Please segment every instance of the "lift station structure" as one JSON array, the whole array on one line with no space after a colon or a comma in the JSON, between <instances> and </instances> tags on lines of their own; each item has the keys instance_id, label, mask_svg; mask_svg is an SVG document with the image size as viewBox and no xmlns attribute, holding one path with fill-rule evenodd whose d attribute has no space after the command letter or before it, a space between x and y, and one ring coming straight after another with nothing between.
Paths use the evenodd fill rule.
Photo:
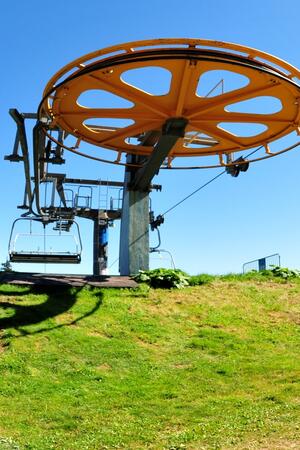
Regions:
<instances>
[{"instance_id":1,"label":"lift station structure","mask_svg":"<svg viewBox=\"0 0 300 450\"><path fill-rule=\"evenodd\" d=\"M269 158L298 147L300 130L300 71L283 60L252 48L230 43L193 39L159 39L127 43L96 51L77 59L57 72L47 84L36 113L21 113L14 109L9 112L18 126L13 152L4 158L13 162L23 162L25 177L24 203L19 207L26 210L22 216L27 223L40 222L45 229L50 224L60 232L69 232L73 227L77 216L92 220L94 224L94 275L104 274L107 266L107 227L115 220L121 219L120 252L120 275L131 275L149 267L149 194L153 189L160 190L161 186L151 183L160 170L178 170L222 167L233 177L246 170L251 162ZM65 163L68 152L100 162L124 166L124 178L120 182L70 178L49 168ZM103 208L92 208L88 195L78 195L70 199L67 192L70 185L78 186L105 186L122 190L122 204L117 207L111 204ZM80 262L80 251L71 255L67 252L35 252L17 251L10 247L11 262ZM217 73L241 80L232 89L223 89L223 77L215 85L222 86L221 92L203 92L205 77ZM141 88L145 70L163 73L163 87L156 92L147 92ZM26 127L27 120L34 120L32 151L28 147ZM50 183L52 192L49 204L42 204L41 189ZM153 230L162 223L164 217L150 215L150 225ZM102 102L106 94L110 100L119 99L119 104ZM273 105L271 109L259 107L263 103ZM289 146L282 145L286 137Z\"/></svg>"}]
</instances>

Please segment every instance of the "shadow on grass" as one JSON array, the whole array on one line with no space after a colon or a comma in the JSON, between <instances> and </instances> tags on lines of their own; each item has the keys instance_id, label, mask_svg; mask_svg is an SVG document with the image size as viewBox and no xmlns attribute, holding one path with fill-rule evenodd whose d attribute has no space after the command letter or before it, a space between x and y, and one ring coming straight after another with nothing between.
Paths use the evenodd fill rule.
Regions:
<instances>
[{"instance_id":1,"label":"shadow on grass","mask_svg":"<svg viewBox=\"0 0 300 450\"><path fill-rule=\"evenodd\" d=\"M102 304L103 295L101 291L95 291L94 296L96 300L91 309L80 316L68 322L55 325L51 327L50 325L30 331L24 329L23 327L38 324L68 311L74 306L78 299L78 295L83 288L73 288L65 286L33 287L23 292L17 291L8 291L0 289L0 295L4 295L7 297L25 297L30 294L47 295L46 301L42 303L29 305L27 304L15 303L7 301L0 301L0 309L14 309L13 316L0 318L0 330L4 330L10 328L16 329L20 332L20 336L37 334L68 326L73 325L96 312Z\"/></svg>"}]
</instances>

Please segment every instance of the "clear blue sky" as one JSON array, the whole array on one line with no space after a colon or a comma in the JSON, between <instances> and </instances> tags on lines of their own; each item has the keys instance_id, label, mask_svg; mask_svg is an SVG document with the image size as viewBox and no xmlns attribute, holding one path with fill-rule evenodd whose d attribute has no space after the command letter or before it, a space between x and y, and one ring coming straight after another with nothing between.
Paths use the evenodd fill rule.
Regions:
<instances>
[{"instance_id":1,"label":"clear blue sky","mask_svg":"<svg viewBox=\"0 0 300 450\"><path fill-rule=\"evenodd\" d=\"M70 61L91 51L123 42L164 37L181 37L210 39L233 42L259 49L275 55L298 67L300 66L299 39L299 1L283 2L279 0L250 1L230 0L223 1L181 0L123 1L119 0L82 2L74 0L45 3L35 0L11 2L5 1L1 4L1 72L0 95L1 201L2 206L1 219L0 263L6 260L11 223L22 212L15 207L23 201L23 174L21 166L4 161L3 156L11 152L15 134L14 124L8 113L9 108L15 107L24 112L32 112L36 110L46 83L55 72ZM177 266L191 273L209 272L213 273L240 272L243 262L274 253L280 253L283 266L300 267L299 225L300 221L299 194L300 150L296 150L267 161L253 164L247 172L236 178L225 175L166 216L165 224L161 227L162 247L172 253ZM218 170L161 173L154 181L163 185L163 192L152 196L155 214L161 213L216 174ZM72 169L68 170L68 175L123 180L123 169L95 163L72 157ZM79 266L52 268L46 270L92 273L91 226L83 224L84 262ZM118 227L110 230L110 264L118 257ZM28 266L14 264L14 270L43 271L43 266ZM169 266L169 260L162 259L161 265ZM116 263L111 271L116 274ZM154 245L156 241L155 234L152 239Z\"/></svg>"}]
</instances>

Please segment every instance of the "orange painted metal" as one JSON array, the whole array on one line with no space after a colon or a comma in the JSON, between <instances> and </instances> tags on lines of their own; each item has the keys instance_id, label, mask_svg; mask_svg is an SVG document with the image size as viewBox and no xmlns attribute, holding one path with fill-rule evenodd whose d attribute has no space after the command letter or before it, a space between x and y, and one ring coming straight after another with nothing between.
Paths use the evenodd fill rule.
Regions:
<instances>
[{"instance_id":1,"label":"orange painted metal","mask_svg":"<svg viewBox=\"0 0 300 450\"><path fill-rule=\"evenodd\" d=\"M136 138L152 131L160 131L167 119L174 117L183 117L188 119L185 138L179 139L169 155L169 161L176 157L219 155L222 162L222 155L263 145L268 153L268 144L300 128L300 74L299 70L278 58L260 51L240 45L215 41L188 39L160 39L158 40L134 42L97 51L76 60L66 66L53 76L45 88L43 100L40 109L40 117L47 117L52 128L58 126L77 138L79 147L82 141L104 148L117 151L120 160L120 153L144 155L149 156L153 150L152 146L142 145ZM172 75L169 90L165 95L152 95L125 82L122 77L125 71L153 67L165 69ZM202 97L197 94L198 81L204 74L213 70L226 71L246 77L248 84L243 87L211 97ZM133 106L128 108L90 108L80 105L78 99L85 91L98 90L105 91L132 102ZM228 110L229 105L262 97L272 97L278 99L282 106L280 111L271 114L232 112ZM265 131L249 136L232 133L223 128L223 124L259 124L265 126ZM131 120L133 124L123 127L106 127L104 119L122 119ZM97 124L92 124L93 118ZM101 118L104 122L101 126ZM129 141L135 141L136 145Z\"/></svg>"}]
</instances>

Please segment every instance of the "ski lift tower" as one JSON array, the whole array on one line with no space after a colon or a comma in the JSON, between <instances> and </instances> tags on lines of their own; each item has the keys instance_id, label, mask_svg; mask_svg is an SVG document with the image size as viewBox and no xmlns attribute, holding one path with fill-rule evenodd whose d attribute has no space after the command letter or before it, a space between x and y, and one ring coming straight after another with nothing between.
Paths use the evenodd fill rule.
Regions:
<instances>
[{"instance_id":1,"label":"ski lift tower","mask_svg":"<svg viewBox=\"0 0 300 450\"><path fill-rule=\"evenodd\" d=\"M121 275L130 275L149 267L149 194L153 177L161 170L174 170L224 167L228 173L235 176L251 162L266 159L285 152L299 145L298 139L300 122L300 71L285 61L255 49L235 44L208 40L188 39L159 39L128 43L96 51L74 61L63 68L51 78L46 87L37 114L36 136L48 140L73 153L99 161L120 165L125 168L123 201L121 221L120 268ZM212 96L201 95L201 87L206 77L217 71L242 79L242 84ZM167 87L157 94L141 90L139 82L130 81L131 75L142 80L146 69L164 73L168 80ZM97 92L109 94L127 102L126 106L102 105L89 105L84 103L84 96L89 94L97 96ZM68 134L68 140L73 139L73 144L67 144L54 136L56 132ZM36 151L39 159L43 156L45 149L36 142ZM277 106L271 111L261 106L263 102L267 105L273 102ZM289 147L283 148L281 139L288 136ZM252 158L246 157L244 152L253 154Z\"/></svg>"}]
</instances>

